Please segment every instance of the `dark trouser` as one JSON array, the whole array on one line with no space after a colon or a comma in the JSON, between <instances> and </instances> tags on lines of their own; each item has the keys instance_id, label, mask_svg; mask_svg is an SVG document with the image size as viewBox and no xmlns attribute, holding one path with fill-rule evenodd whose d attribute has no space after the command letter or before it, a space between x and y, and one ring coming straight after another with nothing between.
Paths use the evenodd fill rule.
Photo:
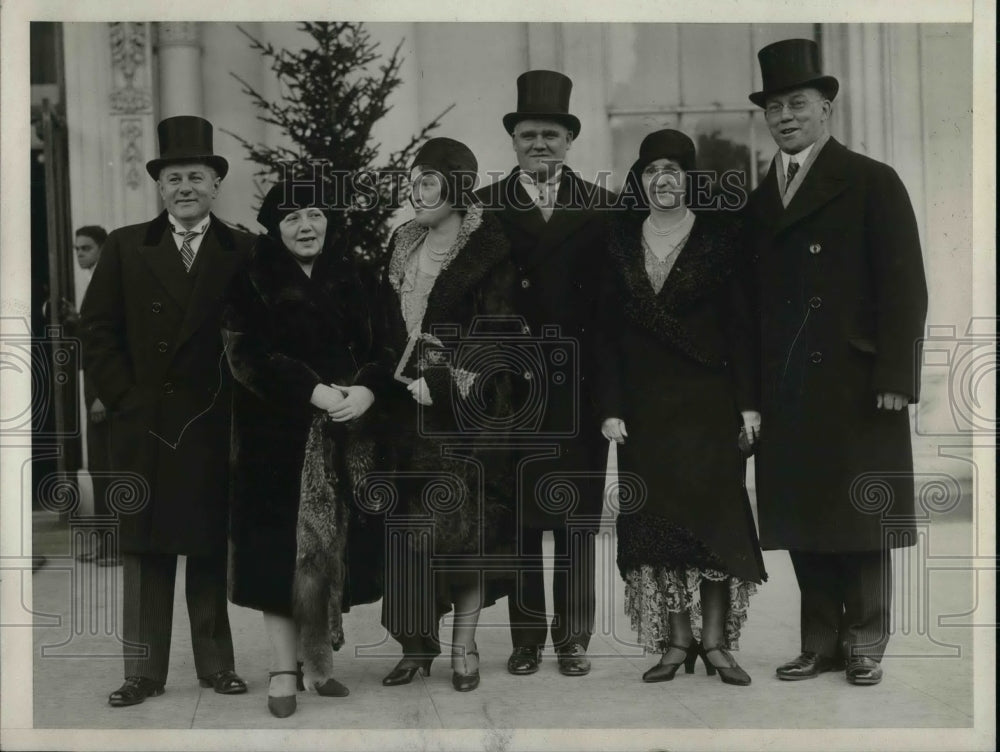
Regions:
<instances>
[{"instance_id":1,"label":"dark trouser","mask_svg":"<svg viewBox=\"0 0 1000 752\"><path fill-rule=\"evenodd\" d=\"M110 467L110 439L109 420L107 419L97 423L88 419L87 426L87 441L88 463L87 469L91 476L93 487L94 509L94 516L107 516L111 514L107 498L107 491L109 483L108 471Z\"/></svg>"},{"instance_id":2,"label":"dark trouser","mask_svg":"<svg viewBox=\"0 0 1000 752\"><path fill-rule=\"evenodd\" d=\"M123 554L123 636L126 641L147 647L147 657L125 657L125 676L141 676L161 682L165 682L168 672L177 556L170 554ZM186 560L185 592L190 621L196 672L199 677L208 676L221 670L234 668L234 652L227 609L225 556L201 557L188 556Z\"/></svg>"},{"instance_id":3,"label":"dark trouser","mask_svg":"<svg viewBox=\"0 0 1000 752\"><path fill-rule=\"evenodd\" d=\"M553 599L554 615L551 625L552 641L557 653L570 643L578 642L586 649L593 631L596 607L595 588L595 528L567 526L553 529L555 548L553 579ZM522 528L520 532L519 571L513 588L508 597L509 618L513 645L518 647L545 646L549 629L546 616L542 552L542 530L537 528Z\"/></svg>"},{"instance_id":4,"label":"dark trouser","mask_svg":"<svg viewBox=\"0 0 1000 752\"><path fill-rule=\"evenodd\" d=\"M441 616L450 609L450 603L442 599L446 594L440 592L431 569L429 557L424 549L416 549L412 546L408 535L390 536L386 555L387 569L384 580L385 584L382 602L382 624L401 646L405 656L418 658L423 657L432 658L440 654L439 627Z\"/></svg>"},{"instance_id":5,"label":"dark trouser","mask_svg":"<svg viewBox=\"0 0 1000 752\"><path fill-rule=\"evenodd\" d=\"M790 552L801 594L801 649L830 657L866 656L878 661L882 659L889 637L892 587L890 550L868 552L834 553Z\"/></svg>"}]
</instances>

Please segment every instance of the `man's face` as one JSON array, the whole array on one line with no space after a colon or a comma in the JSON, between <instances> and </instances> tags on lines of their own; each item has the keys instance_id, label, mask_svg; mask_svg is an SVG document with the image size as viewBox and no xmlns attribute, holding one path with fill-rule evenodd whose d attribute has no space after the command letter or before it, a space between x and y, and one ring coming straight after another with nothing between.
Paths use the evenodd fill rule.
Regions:
<instances>
[{"instance_id":1,"label":"man's face","mask_svg":"<svg viewBox=\"0 0 1000 752\"><path fill-rule=\"evenodd\" d=\"M101 250L101 246L92 238L86 235L75 235L74 248L79 265L83 270L88 270L94 267L98 262Z\"/></svg>"},{"instance_id":2,"label":"man's face","mask_svg":"<svg viewBox=\"0 0 1000 752\"><path fill-rule=\"evenodd\" d=\"M160 194L168 211L187 228L191 228L207 216L217 195L221 180L211 166L198 163L168 165L162 169L157 182Z\"/></svg>"},{"instance_id":3,"label":"man's face","mask_svg":"<svg viewBox=\"0 0 1000 752\"><path fill-rule=\"evenodd\" d=\"M515 126L512 138L513 146L521 170L533 174L540 180L545 180L554 173L557 167L562 164L573 140L573 134L564 126L556 122L543 120L522 120Z\"/></svg>"},{"instance_id":4,"label":"man's face","mask_svg":"<svg viewBox=\"0 0 1000 752\"><path fill-rule=\"evenodd\" d=\"M790 154L794 154L816 142L827 131L827 125L832 109L830 101L816 88L801 88L768 97L765 104L765 118L773 139L781 150Z\"/></svg>"}]
</instances>

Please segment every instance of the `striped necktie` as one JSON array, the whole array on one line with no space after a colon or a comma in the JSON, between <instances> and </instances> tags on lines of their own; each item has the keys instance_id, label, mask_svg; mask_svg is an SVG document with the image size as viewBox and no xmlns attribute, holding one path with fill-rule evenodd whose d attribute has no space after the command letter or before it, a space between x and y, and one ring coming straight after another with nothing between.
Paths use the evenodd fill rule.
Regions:
<instances>
[{"instance_id":1,"label":"striped necktie","mask_svg":"<svg viewBox=\"0 0 1000 752\"><path fill-rule=\"evenodd\" d=\"M195 257L195 252L191 244L194 239L201 233L199 232L190 230L185 232L182 244L180 250L185 269L189 272L194 261Z\"/></svg>"},{"instance_id":2,"label":"striped necktie","mask_svg":"<svg viewBox=\"0 0 1000 752\"><path fill-rule=\"evenodd\" d=\"M787 193L792 182L800 167L799 162L792 160L790 160L788 165L785 183L785 193Z\"/></svg>"}]
</instances>

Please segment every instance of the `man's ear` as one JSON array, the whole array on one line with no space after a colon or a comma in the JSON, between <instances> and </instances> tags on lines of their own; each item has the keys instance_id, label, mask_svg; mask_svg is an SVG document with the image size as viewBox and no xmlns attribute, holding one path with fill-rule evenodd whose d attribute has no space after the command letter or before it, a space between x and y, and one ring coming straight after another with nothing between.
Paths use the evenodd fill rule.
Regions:
<instances>
[{"instance_id":1,"label":"man's ear","mask_svg":"<svg viewBox=\"0 0 1000 752\"><path fill-rule=\"evenodd\" d=\"M575 136L571 130L567 134L567 150L569 150L572 146Z\"/></svg>"}]
</instances>

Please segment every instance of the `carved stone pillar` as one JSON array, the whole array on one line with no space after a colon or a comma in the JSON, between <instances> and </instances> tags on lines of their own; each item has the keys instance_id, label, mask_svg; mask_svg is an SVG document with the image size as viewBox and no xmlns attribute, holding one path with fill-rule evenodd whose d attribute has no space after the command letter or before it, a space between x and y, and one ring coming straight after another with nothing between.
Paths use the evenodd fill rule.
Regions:
<instances>
[{"instance_id":1,"label":"carved stone pillar","mask_svg":"<svg viewBox=\"0 0 1000 752\"><path fill-rule=\"evenodd\" d=\"M159 113L161 119L177 115L203 115L204 107L202 68L201 24L194 22L157 22L157 50L159 57Z\"/></svg>"}]
</instances>

